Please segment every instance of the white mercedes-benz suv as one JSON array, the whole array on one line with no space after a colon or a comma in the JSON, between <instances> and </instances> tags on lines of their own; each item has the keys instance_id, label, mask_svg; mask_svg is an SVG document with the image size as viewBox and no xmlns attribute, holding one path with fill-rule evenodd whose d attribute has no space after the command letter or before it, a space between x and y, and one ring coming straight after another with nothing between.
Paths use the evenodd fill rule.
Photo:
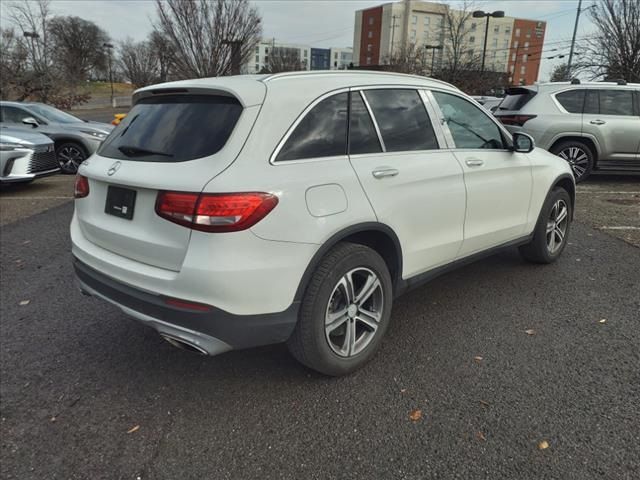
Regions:
<instances>
[{"instance_id":1,"label":"white mercedes-benz suv","mask_svg":"<svg viewBox=\"0 0 640 480\"><path fill-rule=\"evenodd\" d=\"M532 138L519 132L512 137L488 112L452 85L422 77L383 73L347 71L228 77L171 82L137 90L132 111L80 168L75 187L75 211L71 225L72 249L76 273L82 292L106 300L157 331L172 344L212 356L230 350L286 341L292 354L305 365L329 375L344 375L363 365L375 353L388 326L394 297L438 274L508 246L519 246L525 259L546 264L557 259L566 245L575 199L575 182L569 165L559 157L534 147Z\"/></svg>"}]
</instances>

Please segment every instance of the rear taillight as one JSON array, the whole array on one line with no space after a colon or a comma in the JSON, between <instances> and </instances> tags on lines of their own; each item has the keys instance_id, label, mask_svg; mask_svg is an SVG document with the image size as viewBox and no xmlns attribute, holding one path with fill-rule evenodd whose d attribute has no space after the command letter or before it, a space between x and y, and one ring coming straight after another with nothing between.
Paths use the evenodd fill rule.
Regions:
<instances>
[{"instance_id":1,"label":"rear taillight","mask_svg":"<svg viewBox=\"0 0 640 480\"><path fill-rule=\"evenodd\" d=\"M76 175L74 190L74 198L78 199L87 197L89 194L89 185L88 178L79 174Z\"/></svg>"},{"instance_id":2,"label":"rear taillight","mask_svg":"<svg viewBox=\"0 0 640 480\"><path fill-rule=\"evenodd\" d=\"M526 122L536 117L536 115L500 115L496 117L505 125L523 126Z\"/></svg>"},{"instance_id":3,"label":"rear taillight","mask_svg":"<svg viewBox=\"0 0 640 480\"><path fill-rule=\"evenodd\" d=\"M160 192L157 198L155 210L159 216L175 223L197 230L208 232L231 232L245 230L254 225L266 216L278 204L278 197L271 194L258 192L212 194L203 194L179 192Z\"/></svg>"}]
</instances>

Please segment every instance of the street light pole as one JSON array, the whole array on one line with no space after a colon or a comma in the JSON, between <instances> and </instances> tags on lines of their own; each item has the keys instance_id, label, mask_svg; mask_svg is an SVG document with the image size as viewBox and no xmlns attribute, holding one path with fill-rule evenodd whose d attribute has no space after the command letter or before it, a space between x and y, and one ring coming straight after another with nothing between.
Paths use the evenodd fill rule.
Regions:
<instances>
[{"instance_id":1,"label":"street light pole","mask_svg":"<svg viewBox=\"0 0 640 480\"><path fill-rule=\"evenodd\" d=\"M432 53L432 57L430 75L433 76L434 71L435 51L438 50L442 50L444 46L440 45L425 45L424 48L427 49L431 49Z\"/></svg>"},{"instance_id":2,"label":"street light pole","mask_svg":"<svg viewBox=\"0 0 640 480\"><path fill-rule=\"evenodd\" d=\"M571 70L575 44L576 35L578 27L579 20L581 9L582 0L579 0L576 16L572 39L571 43L569 56L567 65L566 76L568 81L571 77Z\"/></svg>"},{"instance_id":3,"label":"street light pole","mask_svg":"<svg viewBox=\"0 0 640 480\"><path fill-rule=\"evenodd\" d=\"M111 52L114 47L111 43L103 43L103 47L107 49L108 53L108 60L109 76L111 96L111 106L115 109L114 98L113 78L112 71L112 56Z\"/></svg>"},{"instance_id":4,"label":"street light pole","mask_svg":"<svg viewBox=\"0 0 640 480\"><path fill-rule=\"evenodd\" d=\"M483 74L485 67L486 49L488 37L489 23L489 17L500 18L504 17L504 11L495 11L491 13L477 10L473 12L472 16L475 18L481 18L485 17L486 19L484 42L482 58L481 71Z\"/></svg>"}]
</instances>

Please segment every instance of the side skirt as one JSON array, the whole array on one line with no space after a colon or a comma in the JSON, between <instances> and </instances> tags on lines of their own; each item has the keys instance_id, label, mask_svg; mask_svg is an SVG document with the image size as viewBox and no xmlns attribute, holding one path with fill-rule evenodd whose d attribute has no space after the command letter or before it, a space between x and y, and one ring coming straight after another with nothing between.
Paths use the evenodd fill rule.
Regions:
<instances>
[{"instance_id":1,"label":"side skirt","mask_svg":"<svg viewBox=\"0 0 640 480\"><path fill-rule=\"evenodd\" d=\"M395 293L396 298L412 289L416 288L439 276L459 268L495 254L500 251L510 247L520 246L531 242L533 238L533 233L528 235L471 255L422 273L407 279L401 279L398 283Z\"/></svg>"}]
</instances>

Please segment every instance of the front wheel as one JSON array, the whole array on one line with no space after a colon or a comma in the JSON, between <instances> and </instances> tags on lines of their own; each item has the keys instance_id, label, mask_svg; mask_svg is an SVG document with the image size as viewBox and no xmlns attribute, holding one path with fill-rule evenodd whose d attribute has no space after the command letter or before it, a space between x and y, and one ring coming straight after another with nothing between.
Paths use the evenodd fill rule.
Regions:
<instances>
[{"instance_id":1,"label":"front wheel","mask_svg":"<svg viewBox=\"0 0 640 480\"><path fill-rule=\"evenodd\" d=\"M572 205L570 197L567 191L558 187L551 192L543 205L534 233L532 240L529 244L520 247L520 252L526 260L537 263L552 263L559 257L566 246L572 218Z\"/></svg>"},{"instance_id":2,"label":"front wheel","mask_svg":"<svg viewBox=\"0 0 640 480\"><path fill-rule=\"evenodd\" d=\"M87 154L82 146L73 142L67 142L61 144L56 147L56 157L59 163L62 173L71 174L76 174L81 163L87 158Z\"/></svg>"},{"instance_id":3,"label":"front wheel","mask_svg":"<svg viewBox=\"0 0 640 480\"><path fill-rule=\"evenodd\" d=\"M335 376L348 374L363 366L375 353L388 326L392 304L392 282L386 263L378 253L366 246L345 242L337 245L324 258L313 274L302 302L300 316L295 329L287 344L292 355L303 364L323 374Z\"/></svg>"}]
</instances>

